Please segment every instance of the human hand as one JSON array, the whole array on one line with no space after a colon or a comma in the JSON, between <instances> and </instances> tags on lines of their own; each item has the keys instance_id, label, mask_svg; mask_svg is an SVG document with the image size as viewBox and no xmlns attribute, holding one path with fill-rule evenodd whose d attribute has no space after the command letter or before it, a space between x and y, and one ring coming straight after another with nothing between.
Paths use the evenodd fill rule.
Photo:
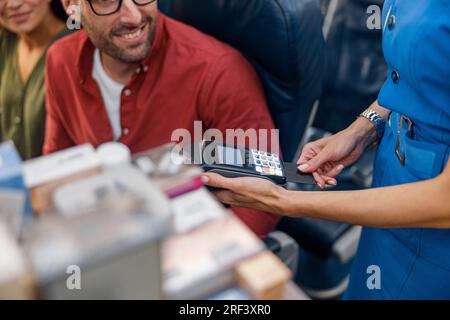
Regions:
<instances>
[{"instance_id":1,"label":"human hand","mask_svg":"<svg viewBox=\"0 0 450 320\"><path fill-rule=\"evenodd\" d=\"M305 173L312 173L317 183L322 189L329 185L337 185L336 177L342 172L344 168L352 164L359 159L366 148L376 136L375 128L366 119L359 119L351 127L332 136L328 137L306 144L297 163L299 166L299 170Z\"/></svg>"},{"instance_id":2,"label":"human hand","mask_svg":"<svg viewBox=\"0 0 450 320\"><path fill-rule=\"evenodd\" d=\"M207 186L223 189L214 192L214 195L222 202L229 205L237 207L251 208L267 212L278 214L283 214L283 206L286 202L283 198L286 190L281 187L276 185L268 180L259 178L226 178L220 175L212 173L205 173L201 176L203 181Z\"/></svg>"}]
</instances>

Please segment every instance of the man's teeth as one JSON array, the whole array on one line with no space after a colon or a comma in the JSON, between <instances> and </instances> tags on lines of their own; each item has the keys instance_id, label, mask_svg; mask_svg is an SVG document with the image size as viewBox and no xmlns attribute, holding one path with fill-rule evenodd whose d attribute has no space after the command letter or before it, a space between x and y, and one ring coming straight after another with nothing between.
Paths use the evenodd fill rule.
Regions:
<instances>
[{"instance_id":1,"label":"man's teeth","mask_svg":"<svg viewBox=\"0 0 450 320\"><path fill-rule=\"evenodd\" d=\"M123 38L128 39L133 39L137 37L141 34L142 30L140 29L138 29L138 30L132 33L122 35Z\"/></svg>"}]
</instances>

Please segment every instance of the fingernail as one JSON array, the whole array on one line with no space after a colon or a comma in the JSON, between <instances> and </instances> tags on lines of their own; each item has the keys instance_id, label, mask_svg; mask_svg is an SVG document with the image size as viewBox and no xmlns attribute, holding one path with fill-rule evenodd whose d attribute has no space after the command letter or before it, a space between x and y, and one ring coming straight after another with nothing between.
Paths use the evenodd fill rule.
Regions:
<instances>
[{"instance_id":1,"label":"fingernail","mask_svg":"<svg viewBox=\"0 0 450 320\"><path fill-rule=\"evenodd\" d=\"M201 179L204 184L207 184L209 181L210 180L209 177L205 176L201 176Z\"/></svg>"},{"instance_id":2,"label":"fingernail","mask_svg":"<svg viewBox=\"0 0 450 320\"><path fill-rule=\"evenodd\" d=\"M339 165L338 168L338 170L342 171L345 167L344 165Z\"/></svg>"},{"instance_id":3,"label":"fingernail","mask_svg":"<svg viewBox=\"0 0 450 320\"><path fill-rule=\"evenodd\" d=\"M328 184L333 186L337 186L337 182L335 181L329 181Z\"/></svg>"},{"instance_id":4,"label":"fingernail","mask_svg":"<svg viewBox=\"0 0 450 320\"><path fill-rule=\"evenodd\" d=\"M304 165L300 165L298 168L299 170L304 172L306 170L310 167L309 164L302 164Z\"/></svg>"}]
</instances>

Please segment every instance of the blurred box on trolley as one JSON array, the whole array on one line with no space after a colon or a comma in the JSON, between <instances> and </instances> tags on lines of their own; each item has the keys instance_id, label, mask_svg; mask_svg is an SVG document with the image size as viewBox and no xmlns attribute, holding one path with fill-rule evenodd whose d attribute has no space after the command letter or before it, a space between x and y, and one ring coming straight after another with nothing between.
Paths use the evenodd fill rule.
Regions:
<instances>
[{"instance_id":1,"label":"blurred box on trolley","mask_svg":"<svg viewBox=\"0 0 450 320\"><path fill-rule=\"evenodd\" d=\"M18 205L22 207L22 213L26 213L26 218L32 217L32 212L29 200L28 190L24 183L23 174L23 162L12 141L8 141L0 144L0 191L4 192L4 197L1 199L6 200L11 195L9 205ZM21 199L17 198L21 196Z\"/></svg>"},{"instance_id":2,"label":"blurred box on trolley","mask_svg":"<svg viewBox=\"0 0 450 320\"><path fill-rule=\"evenodd\" d=\"M4 222L10 229L14 236L18 239L20 236L22 231L22 227L24 223L24 212L26 196L24 191L20 190L8 189L0 189L0 222Z\"/></svg>"},{"instance_id":3,"label":"blurred box on trolley","mask_svg":"<svg viewBox=\"0 0 450 320\"><path fill-rule=\"evenodd\" d=\"M0 220L0 300L6 299L11 300L19 300L36 298L34 290L34 282L26 257L18 243L16 237L10 229L4 222Z\"/></svg>"},{"instance_id":4,"label":"blurred box on trolley","mask_svg":"<svg viewBox=\"0 0 450 320\"><path fill-rule=\"evenodd\" d=\"M235 269L236 277L239 286L249 293L253 300L279 300L283 298L284 291L292 277L292 273L287 266L283 264L279 258L269 251L266 251L256 256L239 263L238 264Z\"/></svg>"},{"instance_id":5,"label":"blurred box on trolley","mask_svg":"<svg viewBox=\"0 0 450 320\"><path fill-rule=\"evenodd\" d=\"M88 213L67 217L55 215L41 219L31 226L24 240L24 247L34 271L41 299L162 299L161 252L161 241L170 231L170 211L163 212L168 206L163 204L158 212L151 212L143 199L132 193L123 193L119 198L112 195L99 202L96 209Z\"/></svg>"},{"instance_id":6,"label":"blurred box on trolley","mask_svg":"<svg viewBox=\"0 0 450 320\"><path fill-rule=\"evenodd\" d=\"M63 186L56 189L53 194L53 201L54 207L58 213L67 216L73 216L82 213L94 212L98 210L98 204L105 199L119 199L115 205L119 209L126 199L122 196L129 193L135 195L141 200L146 211L156 215L161 213L165 217L170 210L170 204L168 198L160 190L157 185L136 168L130 164L125 164L92 176Z\"/></svg>"},{"instance_id":7,"label":"blurred box on trolley","mask_svg":"<svg viewBox=\"0 0 450 320\"><path fill-rule=\"evenodd\" d=\"M23 168L25 184L29 189L32 208L37 215L53 210L52 195L55 189L63 185L97 174L102 170L101 161L92 145L87 144L78 146L34 159L25 162Z\"/></svg>"},{"instance_id":8,"label":"blurred box on trolley","mask_svg":"<svg viewBox=\"0 0 450 320\"><path fill-rule=\"evenodd\" d=\"M170 143L157 148L133 155L133 164L137 167L155 182L160 188L164 192L171 198L175 198L191 191L201 188L203 184L200 177L203 171L200 167L191 164L191 160L187 157L184 157L181 152L181 146L174 143Z\"/></svg>"},{"instance_id":9,"label":"blurred box on trolley","mask_svg":"<svg viewBox=\"0 0 450 320\"><path fill-rule=\"evenodd\" d=\"M166 297L170 299L203 299L217 292L233 286L235 282L234 267L238 262L262 252L265 248L263 243L233 214L227 211L224 215L201 225L187 232L173 235L164 240L162 250L164 285L163 289Z\"/></svg>"}]
</instances>

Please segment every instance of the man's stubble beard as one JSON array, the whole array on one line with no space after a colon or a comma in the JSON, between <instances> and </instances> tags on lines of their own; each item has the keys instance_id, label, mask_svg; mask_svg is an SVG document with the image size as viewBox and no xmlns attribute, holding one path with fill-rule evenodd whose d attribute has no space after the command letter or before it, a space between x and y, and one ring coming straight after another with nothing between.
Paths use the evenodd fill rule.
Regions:
<instances>
[{"instance_id":1,"label":"man's stubble beard","mask_svg":"<svg viewBox=\"0 0 450 320\"><path fill-rule=\"evenodd\" d=\"M137 56L127 54L127 50L119 47L114 44L112 39L113 35L111 34L105 37L101 36L99 37L95 27L91 24L88 21L82 14L81 16L82 24L85 30L86 30L91 41L97 49L98 49L102 52L119 61L126 64L133 64L138 63L145 59L148 55L152 47L153 39L155 38L156 28L156 17L146 17L144 22L148 24L147 28L151 29L144 45L144 48L141 55ZM137 47L142 46L140 43ZM134 49L132 46L130 49Z\"/></svg>"}]
</instances>

